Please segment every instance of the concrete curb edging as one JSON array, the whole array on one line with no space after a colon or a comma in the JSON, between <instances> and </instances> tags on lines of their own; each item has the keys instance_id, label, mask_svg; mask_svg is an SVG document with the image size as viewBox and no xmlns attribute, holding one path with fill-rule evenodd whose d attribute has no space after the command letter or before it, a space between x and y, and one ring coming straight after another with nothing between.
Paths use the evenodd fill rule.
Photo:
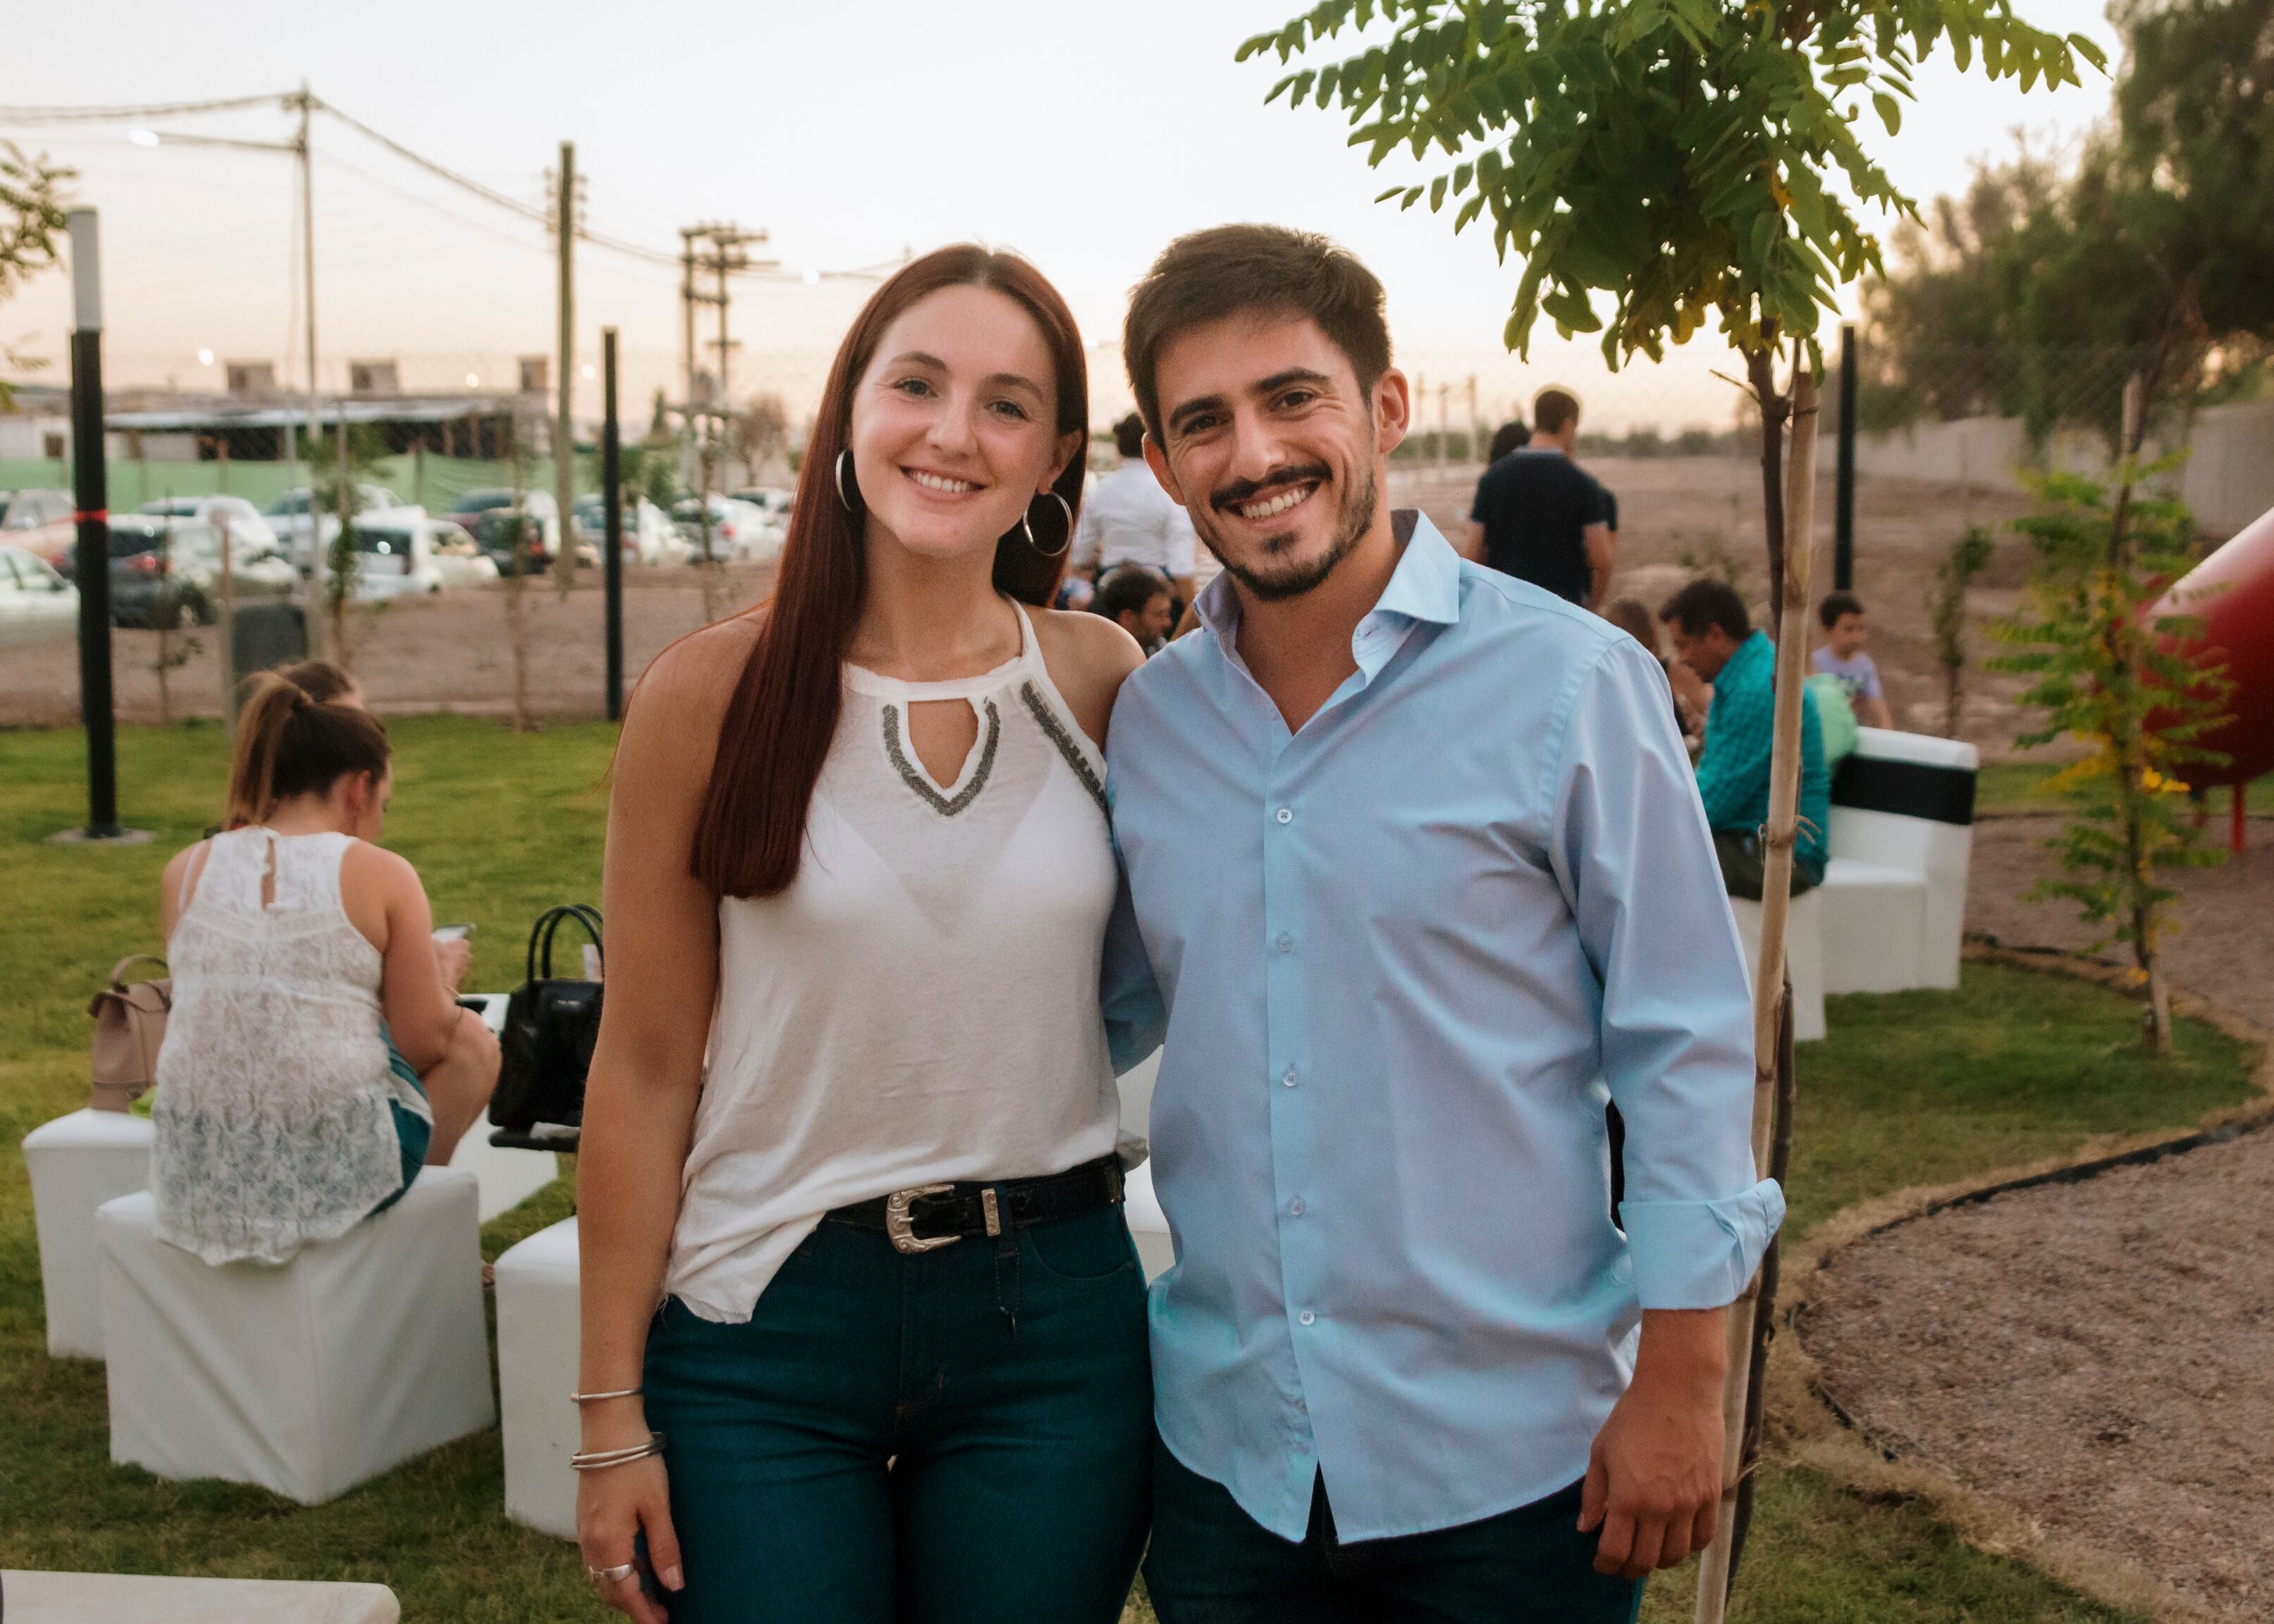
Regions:
<instances>
[{"instance_id":1,"label":"concrete curb edging","mask_svg":"<svg viewBox=\"0 0 2274 1624\"><path fill-rule=\"evenodd\" d=\"M2197 1604L2135 1562L2052 1532L2021 1507L1976 1490L1922 1461L1902 1458L1857 1423L1823 1385L1820 1368L1801 1342L1816 1280L1834 1256L1849 1245L1937 1212L2048 1183L2081 1181L2115 1168L2153 1162L2274 1124L2274 1034L2196 995L2174 989L2173 1012L2210 1026L2259 1051L2250 1079L2256 1098L2207 1116L2191 1128L2098 1137L2069 1154L1939 1186L1904 1189L1847 1207L1822 1222L1788 1254L1769 1355L1767 1410L1773 1445L1785 1462L1818 1471L1860 1496L1915 1499L1969 1544L1989 1553L2016 1558L2099 1603L2142 1613L2157 1624L2240 1624L2246 1614ZM1969 938L1965 959L2073 976L2105 986L2129 987L2133 976L2127 967L2044 948L2012 948Z\"/></svg>"}]
</instances>

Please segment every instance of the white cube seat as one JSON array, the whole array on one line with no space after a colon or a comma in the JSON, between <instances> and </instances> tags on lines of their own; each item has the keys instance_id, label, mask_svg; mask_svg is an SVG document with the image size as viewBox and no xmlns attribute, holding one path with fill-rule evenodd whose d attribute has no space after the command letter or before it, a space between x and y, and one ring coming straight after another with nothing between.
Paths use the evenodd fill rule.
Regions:
<instances>
[{"instance_id":1,"label":"white cube seat","mask_svg":"<svg viewBox=\"0 0 2274 1624\"><path fill-rule=\"evenodd\" d=\"M246 1262L215 1267L157 1238L154 1199L147 1192L109 1201L95 1218L109 1405L111 1459L169 1479L217 1478L259 1485L301 1504L320 1504L397 1463L493 1424L475 1178L455 1169L425 1168L396 1205L329 1242L307 1246L281 1267Z\"/></svg>"},{"instance_id":2,"label":"white cube seat","mask_svg":"<svg viewBox=\"0 0 2274 1624\"><path fill-rule=\"evenodd\" d=\"M1125 1214L1148 1282L1160 1277L1175 1261L1170 1228L1154 1187L1150 1162L1128 1173L1125 1184Z\"/></svg>"},{"instance_id":3,"label":"white cube seat","mask_svg":"<svg viewBox=\"0 0 2274 1624\"><path fill-rule=\"evenodd\" d=\"M560 1538L575 1539L576 1476L568 1459L581 1447L579 1414L568 1397L578 1387L580 1280L577 1222L573 1216L538 1232L502 1253L494 1267L506 1513L510 1520Z\"/></svg>"},{"instance_id":4,"label":"white cube seat","mask_svg":"<svg viewBox=\"0 0 2274 1624\"><path fill-rule=\"evenodd\" d=\"M83 1109L35 1128L21 1141L33 1196L49 1356L102 1358L103 1344L96 1269L95 1212L104 1202L148 1188L153 1130L148 1119L122 1112Z\"/></svg>"},{"instance_id":5,"label":"white cube seat","mask_svg":"<svg viewBox=\"0 0 2274 1624\"><path fill-rule=\"evenodd\" d=\"M1859 730L1859 745L1834 774L1827 848L1831 857L1905 872L1916 877L1923 890L1909 974L1899 987L1954 989L1958 984L1971 847L1971 827L1979 754L1972 744L1933 736L1866 727ZM1864 887L1834 888L1828 911L1843 917L1826 925L1827 948L1834 955L1838 980L1853 969L1840 945L1876 928L1870 918L1845 919L1851 907L1864 914L1881 914L1889 899ZM1886 983L1902 957L1898 943L1879 944L1872 955L1871 985L1831 985L1832 991L1897 989Z\"/></svg>"},{"instance_id":6,"label":"white cube seat","mask_svg":"<svg viewBox=\"0 0 2274 1624\"><path fill-rule=\"evenodd\" d=\"M376 1584L9 1570L0 1573L0 1590L9 1624L397 1624L401 1607L390 1589Z\"/></svg>"},{"instance_id":7,"label":"white cube seat","mask_svg":"<svg viewBox=\"0 0 2274 1624\"><path fill-rule=\"evenodd\" d=\"M1916 871L1835 855L1829 860L1823 884L1824 991L1828 995L1896 991L1919 985L1919 946L1924 926L1926 879Z\"/></svg>"},{"instance_id":8,"label":"white cube seat","mask_svg":"<svg viewBox=\"0 0 2274 1624\"><path fill-rule=\"evenodd\" d=\"M1820 885L1792 899L1787 922L1786 959L1793 991L1795 1042L1818 1041L1826 1036L1823 917L1825 898ZM1758 966L1762 905L1758 902L1732 898L1730 903L1745 954L1750 981Z\"/></svg>"}]
</instances>

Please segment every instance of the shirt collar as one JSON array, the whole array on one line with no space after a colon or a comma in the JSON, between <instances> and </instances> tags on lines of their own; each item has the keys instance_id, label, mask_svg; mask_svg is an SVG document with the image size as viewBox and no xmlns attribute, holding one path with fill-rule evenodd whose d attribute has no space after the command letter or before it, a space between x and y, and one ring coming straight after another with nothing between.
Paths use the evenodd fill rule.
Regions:
<instances>
[{"instance_id":1,"label":"shirt collar","mask_svg":"<svg viewBox=\"0 0 2274 1624\"><path fill-rule=\"evenodd\" d=\"M1391 579L1372 612L1361 620L1354 635L1361 637L1376 615L1396 615L1409 621L1451 624L1458 621L1460 603L1460 557L1428 518L1417 508L1392 511L1393 532L1404 548ZM1202 589L1195 602L1196 615L1228 654L1235 651L1239 615L1239 601L1228 571ZM1359 651L1360 665L1367 665L1367 656Z\"/></svg>"}]
</instances>

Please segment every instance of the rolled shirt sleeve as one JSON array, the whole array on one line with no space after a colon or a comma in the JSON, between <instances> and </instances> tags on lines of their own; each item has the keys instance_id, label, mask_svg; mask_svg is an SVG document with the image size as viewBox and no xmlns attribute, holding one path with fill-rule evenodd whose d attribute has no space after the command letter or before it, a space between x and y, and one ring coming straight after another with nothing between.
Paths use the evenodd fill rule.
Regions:
<instances>
[{"instance_id":1,"label":"rolled shirt sleeve","mask_svg":"<svg viewBox=\"0 0 2274 1624\"><path fill-rule=\"evenodd\" d=\"M1711 1309L1741 1296L1784 1214L1783 1195L1774 1181L1757 1177L1750 1143L1754 1072L1750 981L1698 790L1664 701L1662 675L1638 646L1623 638L1608 645L1580 681L1569 720L1555 797L1551 861L1571 907L1584 949L1601 983L1600 1035L1603 1077L1625 1123L1623 1222L1643 1309Z\"/></svg>"}]
</instances>

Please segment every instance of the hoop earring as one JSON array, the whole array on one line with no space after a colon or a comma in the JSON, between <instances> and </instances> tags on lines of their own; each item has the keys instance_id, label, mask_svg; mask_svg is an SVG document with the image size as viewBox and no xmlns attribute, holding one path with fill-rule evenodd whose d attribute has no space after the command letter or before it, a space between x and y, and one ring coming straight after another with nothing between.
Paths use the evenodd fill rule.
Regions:
<instances>
[{"instance_id":1,"label":"hoop earring","mask_svg":"<svg viewBox=\"0 0 2274 1624\"><path fill-rule=\"evenodd\" d=\"M1058 501L1065 518L1065 538L1057 549L1043 549L1036 540L1032 528L1030 513L1022 514L1021 529L1029 545L1041 555L1047 558L1056 558L1066 553L1071 545L1074 525L1074 517L1070 502L1054 488L1041 493Z\"/></svg>"},{"instance_id":2,"label":"hoop earring","mask_svg":"<svg viewBox=\"0 0 2274 1624\"><path fill-rule=\"evenodd\" d=\"M857 516L859 509L847 490L847 472L850 453L849 447L841 449L834 469L836 488L842 506L847 513Z\"/></svg>"}]
</instances>

